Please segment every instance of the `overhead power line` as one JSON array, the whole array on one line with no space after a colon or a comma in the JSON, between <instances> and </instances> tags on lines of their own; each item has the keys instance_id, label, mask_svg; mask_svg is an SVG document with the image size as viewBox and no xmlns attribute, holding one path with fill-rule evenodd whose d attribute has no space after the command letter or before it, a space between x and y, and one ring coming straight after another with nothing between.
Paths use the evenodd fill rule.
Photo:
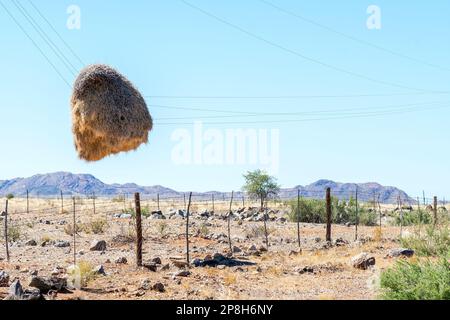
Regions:
<instances>
[{"instance_id":1,"label":"overhead power line","mask_svg":"<svg viewBox=\"0 0 450 320\"><path fill-rule=\"evenodd\" d=\"M64 39L58 32L56 29L53 25L38 8L33 2L32 0L28 0L28 1L38 14L49 26L61 41L72 54L80 63L83 67L85 64L81 58L75 52L72 48Z\"/></svg>"},{"instance_id":2,"label":"overhead power line","mask_svg":"<svg viewBox=\"0 0 450 320\"><path fill-rule=\"evenodd\" d=\"M438 69L443 70L450 71L450 68L412 57L408 55L401 53L395 51L373 43L367 41L345 33L330 27L294 12L277 5L270 1L266 0L257 0L262 3L297 19L333 33L338 35L342 37L363 45L371 47L383 52L405 59L421 64Z\"/></svg>"},{"instance_id":3,"label":"overhead power line","mask_svg":"<svg viewBox=\"0 0 450 320\"><path fill-rule=\"evenodd\" d=\"M370 110L368 111L387 109L394 109L432 105L446 103L450 103L450 101L431 101L433 102L414 103L395 105L368 107L357 107L336 109L318 110L291 112L250 112L218 109L214 109L190 107L171 106L159 105L148 105L151 107L179 110L192 111L196 112L199 111L211 113L220 113L226 115L216 116L199 116L174 118L170 118L170 120L181 119L215 118L240 117L269 116L298 115L305 115L328 114L336 113L340 114L357 111Z\"/></svg>"},{"instance_id":4,"label":"overhead power line","mask_svg":"<svg viewBox=\"0 0 450 320\"><path fill-rule=\"evenodd\" d=\"M3 3L4 2L0 1L0 4L14 22L21 30L32 43L33 45L50 65L58 75L69 88L72 86L69 83L54 64L52 62L42 49L39 46L28 33L20 23L8 9Z\"/></svg>"},{"instance_id":5,"label":"overhead power line","mask_svg":"<svg viewBox=\"0 0 450 320\"><path fill-rule=\"evenodd\" d=\"M32 27L50 48L67 69L73 76L76 76L77 69L74 66L70 61L53 41L28 12L20 3L21 2L14 0L10 1L15 5L18 10L25 18Z\"/></svg>"},{"instance_id":6,"label":"overhead power line","mask_svg":"<svg viewBox=\"0 0 450 320\"><path fill-rule=\"evenodd\" d=\"M217 16L185 0L180 0L181 2L195 10L217 21L234 29L255 39L268 45L288 53L302 59L313 63L332 70L371 82L387 86L406 89L416 91L427 92L431 92L433 91L407 86L402 84L394 83L374 78L336 66L306 55L298 51L289 48L273 41L269 40L250 31Z\"/></svg>"},{"instance_id":7,"label":"overhead power line","mask_svg":"<svg viewBox=\"0 0 450 320\"><path fill-rule=\"evenodd\" d=\"M358 113L349 114L332 116L311 118L295 119L268 120L252 121L239 121L217 122L203 122L203 124L208 125L225 125L248 124L265 124L286 123L309 122L329 120L340 120L356 118L367 118L383 116L388 115L392 115L410 113L416 111L422 111L425 109L419 109L412 107L407 109L399 110L381 111ZM155 122L155 125L191 125L193 122ZM430 107L425 110L428 110L443 108L448 108L450 105L443 105L445 106Z\"/></svg>"}]
</instances>

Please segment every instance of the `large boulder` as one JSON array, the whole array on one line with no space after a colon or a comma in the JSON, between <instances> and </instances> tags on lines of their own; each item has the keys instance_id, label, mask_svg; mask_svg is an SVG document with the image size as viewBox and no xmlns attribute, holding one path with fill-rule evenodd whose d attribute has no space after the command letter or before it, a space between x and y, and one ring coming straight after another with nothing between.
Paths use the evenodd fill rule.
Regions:
<instances>
[{"instance_id":1,"label":"large boulder","mask_svg":"<svg viewBox=\"0 0 450 320\"><path fill-rule=\"evenodd\" d=\"M395 257L411 257L415 254L414 250L410 249L402 248L397 248L395 249L391 249L388 253L388 257L394 258Z\"/></svg>"},{"instance_id":2,"label":"large boulder","mask_svg":"<svg viewBox=\"0 0 450 320\"><path fill-rule=\"evenodd\" d=\"M375 265L375 257L374 257L368 253L364 252L358 255L353 257L351 260L353 267L358 269L365 270L374 265Z\"/></svg>"},{"instance_id":3,"label":"large boulder","mask_svg":"<svg viewBox=\"0 0 450 320\"><path fill-rule=\"evenodd\" d=\"M46 293L52 290L59 292L64 291L67 287L67 279L63 278L58 278L54 277L50 278L46 278L37 276L35 276L31 278L29 285L29 286L40 290L40 292L45 293Z\"/></svg>"},{"instance_id":4,"label":"large boulder","mask_svg":"<svg viewBox=\"0 0 450 320\"><path fill-rule=\"evenodd\" d=\"M90 249L92 251L105 251L107 247L106 241L102 240L94 240L91 242Z\"/></svg>"},{"instance_id":5,"label":"large boulder","mask_svg":"<svg viewBox=\"0 0 450 320\"><path fill-rule=\"evenodd\" d=\"M10 278L9 274L4 271L0 271L0 287L8 287L9 285Z\"/></svg>"}]
</instances>

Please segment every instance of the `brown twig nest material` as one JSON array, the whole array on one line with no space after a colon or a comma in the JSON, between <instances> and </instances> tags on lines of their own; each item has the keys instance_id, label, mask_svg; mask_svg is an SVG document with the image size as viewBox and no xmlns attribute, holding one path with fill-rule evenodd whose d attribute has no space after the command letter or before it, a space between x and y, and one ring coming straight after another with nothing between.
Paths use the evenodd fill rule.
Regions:
<instances>
[{"instance_id":1,"label":"brown twig nest material","mask_svg":"<svg viewBox=\"0 0 450 320\"><path fill-rule=\"evenodd\" d=\"M143 143L147 143L149 132L152 128L152 119L142 96L129 80L111 67L104 65L91 65L82 70L75 82L71 100L72 116L72 129L74 136L75 146L80 158L90 161L97 161L110 155L133 150L137 148Z\"/></svg>"}]
</instances>

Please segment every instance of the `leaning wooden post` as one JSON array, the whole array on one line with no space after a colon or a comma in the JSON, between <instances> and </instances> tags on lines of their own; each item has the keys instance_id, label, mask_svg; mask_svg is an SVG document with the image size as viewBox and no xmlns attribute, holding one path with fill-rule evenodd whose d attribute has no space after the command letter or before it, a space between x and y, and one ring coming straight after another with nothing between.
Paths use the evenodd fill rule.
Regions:
<instances>
[{"instance_id":1,"label":"leaning wooden post","mask_svg":"<svg viewBox=\"0 0 450 320\"><path fill-rule=\"evenodd\" d=\"M331 216L332 212L331 207L331 188L327 188L326 191L326 209L327 217L326 236L326 241L331 242Z\"/></svg>"},{"instance_id":2,"label":"leaning wooden post","mask_svg":"<svg viewBox=\"0 0 450 320\"><path fill-rule=\"evenodd\" d=\"M96 212L96 206L95 199L96 201L95 191L93 194L93 213L95 216Z\"/></svg>"},{"instance_id":3,"label":"leaning wooden post","mask_svg":"<svg viewBox=\"0 0 450 320\"><path fill-rule=\"evenodd\" d=\"M142 225L141 212L140 195L139 193L135 193L135 208L136 218L135 216L136 224L136 263L137 267L141 267L142 265Z\"/></svg>"},{"instance_id":4,"label":"leaning wooden post","mask_svg":"<svg viewBox=\"0 0 450 320\"><path fill-rule=\"evenodd\" d=\"M76 235L77 231L76 220L76 204L75 197L73 197L73 235L73 254L74 266L76 266Z\"/></svg>"},{"instance_id":5,"label":"leaning wooden post","mask_svg":"<svg viewBox=\"0 0 450 320\"><path fill-rule=\"evenodd\" d=\"M398 205L400 212L400 239L402 238L403 234L403 212L401 200L400 195L398 197Z\"/></svg>"},{"instance_id":6,"label":"leaning wooden post","mask_svg":"<svg viewBox=\"0 0 450 320\"><path fill-rule=\"evenodd\" d=\"M5 244L7 261L9 262L10 260L9 249L8 230L8 200L7 198L5 207L4 226Z\"/></svg>"},{"instance_id":7,"label":"leaning wooden post","mask_svg":"<svg viewBox=\"0 0 450 320\"><path fill-rule=\"evenodd\" d=\"M191 204L192 192L190 192L189 197L186 214L186 258L188 266L190 265L190 260L189 243L189 222L190 208Z\"/></svg>"},{"instance_id":8,"label":"leaning wooden post","mask_svg":"<svg viewBox=\"0 0 450 320\"><path fill-rule=\"evenodd\" d=\"M300 191L298 188L297 203L297 208L296 212L297 222L297 230L298 244L301 249L301 243L300 226Z\"/></svg>"},{"instance_id":9,"label":"leaning wooden post","mask_svg":"<svg viewBox=\"0 0 450 320\"><path fill-rule=\"evenodd\" d=\"M232 248L231 233L231 220L232 210L232 206L234 195L234 191L232 191L231 196L231 198L229 207L228 222L227 220L228 224L228 236L229 248L231 255L233 252Z\"/></svg>"},{"instance_id":10,"label":"leaning wooden post","mask_svg":"<svg viewBox=\"0 0 450 320\"><path fill-rule=\"evenodd\" d=\"M355 221L355 242L358 238L358 233L359 215L358 198L358 187L356 187L355 198L356 204Z\"/></svg>"},{"instance_id":11,"label":"leaning wooden post","mask_svg":"<svg viewBox=\"0 0 450 320\"><path fill-rule=\"evenodd\" d=\"M64 211L64 205L63 201L64 203L63 197L63 193L61 189L60 192L61 206L61 213L65 212Z\"/></svg>"},{"instance_id":12,"label":"leaning wooden post","mask_svg":"<svg viewBox=\"0 0 450 320\"><path fill-rule=\"evenodd\" d=\"M433 221L433 226L436 227L438 220L437 211L438 201L437 196L434 196L433 201L434 199L433 204L433 212L434 216Z\"/></svg>"},{"instance_id":13,"label":"leaning wooden post","mask_svg":"<svg viewBox=\"0 0 450 320\"><path fill-rule=\"evenodd\" d=\"M160 210L160 200L159 193L157 193L157 206L159 212Z\"/></svg>"},{"instance_id":14,"label":"leaning wooden post","mask_svg":"<svg viewBox=\"0 0 450 320\"><path fill-rule=\"evenodd\" d=\"M29 192L27 188L26 193L26 198L27 210L27 214L29 214Z\"/></svg>"},{"instance_id":15,"label":"leaning wooden post","mask_svg":"<svg viewBox=\"0 0 450 320\"><path fill-rule=\"evenodd\" d=\"M266 249L269 250L269 245L268 234L267 223L268 213L267 200L266 203L264 217L264 229L265 235Z\"/></svg>"}]
</instances>

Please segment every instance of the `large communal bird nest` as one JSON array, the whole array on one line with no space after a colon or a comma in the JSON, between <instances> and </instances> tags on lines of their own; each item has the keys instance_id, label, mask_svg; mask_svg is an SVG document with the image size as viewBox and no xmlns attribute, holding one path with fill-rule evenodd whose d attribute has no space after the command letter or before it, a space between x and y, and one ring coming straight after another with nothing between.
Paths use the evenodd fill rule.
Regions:
<instances>
[{"instance_id":1,"label":"large communal bird nest","mask_svg":"<svg viewBox=\"0 0 450 320\"><path fill-rule=\"evenodd\" d=\"M133 150L143 143L147 143L149 132L152 128L152 119L142 96L129 80L111 67L104 65L91 65L82 70L75 82L71 100L72 116L72 121L75 146L80 158L90 161L97 161L110 155Z\"/></svg>"}]
</instances>

